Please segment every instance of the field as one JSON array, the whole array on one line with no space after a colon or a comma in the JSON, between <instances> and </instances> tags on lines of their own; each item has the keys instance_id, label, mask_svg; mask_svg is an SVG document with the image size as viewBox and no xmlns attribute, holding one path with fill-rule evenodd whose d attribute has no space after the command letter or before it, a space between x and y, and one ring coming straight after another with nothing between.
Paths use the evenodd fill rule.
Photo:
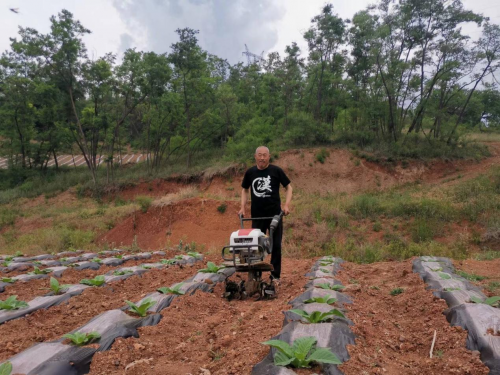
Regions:
<instances>
[{"instance_id":1,"label":"field","mask_svg":"<svg viewBox=\"0 0 500 375\"><path fill-rule=\"evenodd\" d=\"M344 363L340 365L311 363L311 368L292 370L298 374L329 373L339 370L346 374L487 374L499 357L489 358L480 342L467 345L467 337L474 329L471 324L458 326L456 315L444 315L445 310L460 311L461 305L500 317L497 307L474 303L468 298L460 304L453 305L464 296L494 297L500 295L500 142L487 142L491 156L478 160L391 161L350 150L337 148L290 150L274 155L274 162L282 167L293 182L294 196L291 215L285 218L283 274L277 299L232 301L222 298L225 276L237 280L230 267L203 274L203 268L221 264L220 248L227 244L231 232L237 229L242 169L239 165L190 177L182 176L135 182L107 192L97 200L73 188L61 193L21 199L0 205L0 242L4 291L0 295L1 302L12 296L26 303L47 294L55 267L63 267L57 278L60 285L78 285L83 280L106 274L103 286L90 286L49 306L0 323L0 362L11 360L16 371L26 371L18 362L36 344L51 343L64 354L55 362L68 373L113 374L278 374L268 345L261 344L279 334L285 342L301 330L313 332L318 324L317 347L328 346ZM100 329L100 338L76 350L63 335L74 331L89 332L93 317L107 317L110 313L128 323L127 329ZM337 316L327 323L307 323L289 309L314 309L325 311L338 310L344 317ZM127 300L138 304L150 295L169 302L152 304L144 318L128 311ZM336 301L306 305L300 295L333 295ZM500 329L493 325L484 332L494 347L500 339ZM35 255L52 253L51 260L28 259ZM186 289L185 295L171 292L179 282ZM64 356L72 350L78 351L78 363ZM104 265L104 259L126 260L121 264ZM323 289L319 284L345 286L338 290ZM42 364L31 373L51 373ZM153 293L162 287L172 288L167 294ZM41 275L40 270L52 268L52 273ZM69 249L73 253L57 255ZM21 279L31 272L26 282ZM5 280L20 277L16 282Z\"/></svg>"}]
</instances>

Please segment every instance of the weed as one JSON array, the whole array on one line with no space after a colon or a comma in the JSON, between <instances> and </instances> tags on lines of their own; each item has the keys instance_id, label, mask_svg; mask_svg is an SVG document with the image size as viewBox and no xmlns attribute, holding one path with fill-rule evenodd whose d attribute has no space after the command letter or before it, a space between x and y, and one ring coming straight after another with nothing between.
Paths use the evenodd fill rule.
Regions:
<instances>
[{"instance_id":1,"label":"weed","mask_svg":"<svg viewBox=\"0 0 500 375\"><path fill-rule=\"evenodd\" d=\"M371 286L368 288L375 290L379 290L381 289L377 286Z\"/></svg>"},{"instance_id":2,"label":"weed","mask_svg":"<svg viewBox=\"0 0 500 375\"><path fill-rule=\"evenodd\" d=\"M392 290L391 289L390 295L395 296L400 294L404 292L404 289L399 287L397 288L396 288Z\"/></svg>"},{"instance_id":3,"label":"weed","mask_svg":"<svg viewBox=\"0 0 500 375\"><path fill-rule=\"evenodd\" d=\"M141 317L145 317L147 314L147 310L156 304L156 301L151 300L150 298L146 298L140 305L136 305L136 304L132 302L127 300L125 301L130 308L129 311L130 311L136 314Z\"/></svg>"},{"instance_id":4,"label":"weed","mask_svg":"<svg viewBox=\"0 0 500 375\"><path fill-rule=\"evenodd\" d=\"M323 148L318 152L317 152L315 156L316 160L322 164L325 162L326 158L330 156L330 154L327 150Z\"/></svg>"},{"instance_id":5,"label":"weed","mask_svg":"<svg viewBox=\"0 0 500 375\"><path fill-rule=\"evenodd\" d=\"M344 314L342 314L339 310L335 309L328 312L315 311L309 314L309 313L301 309L291 309L290 311L300 316L310 323L317 323L328 322L332 320L334 316L345 318Z\"/></svg>"},{"instance_id":6,"label":"weed","mask_svg":"<svg viewBox=\"0 0 500 375\"><path fill-rule=\"evenodd\" d=\"M63 337L69 339L73 345L78 346L82 346L87 345L94 341L95 340L99 339L101 336L98 332L94 331L87 333L76 332L72 334L67 334L63 335Z\"/></svg>"},{"instance_id":7,"label":"weed","mask_svg":"<svg viewBox=\"0 0 500 375\"><path fill-rule=\"evenodd\" d=\"M227 353L221 350L215 350L210 349L209 354L213 361L220 361L226 354Z\"/></svg>"},{"instance_id":8,"label":"weed","mask_svg":"<svg viewBox=\"0 0 500 375\"><path fill-rule=\"evenodd\" d=\"M437 350L436 353L436 357L438 358L442 358L444 354L444 351L442 350Z\"/></svg>"},{"instance_id":9,"label":"weed","mask_svg":"<svg viewBox=\"0 0 500 375\"><path fill-rule=\"evenodd\" d=\"M9 297L4 301L0 301L0 310L15 310L20 309L26 307L28 307L28 304L26 302L17 300L17 295L14 295Z\"/></svg>"},{"instance_id":10,"label":"weed","mask_svg":"<svg viewBox=\"0 0 500 375\"><path fill-rule=\"evenodd\" d=\"M351 278L350 280L349 278L349 283L354 284L359 284L359 281L356 279Z\"/></svg>"},{"instance_id":11,"label":"weed","mask_svg":"<svg viewBox=\"0 0 500 375\"><path fill-rule=\"evenodd\" d=\"M466 279L470 281L481 281L487 278L488 277L481 276L474 274L470 274L466 272L459 270L458 269L457 274Z\"/></svg>"},{"instance_id":12,"label":"weed","mask_svg":"<svg viewBox=\"0 0 500 375\"><path fill-rule=\"evenodd\" d=\"M169 287L164 287L157 289L160 292L164 294L185 295L185 292L179 289L185 284L181 282L181 283L176 284L175 286L171 288Z\"/></svg>"},{"instance_id":13,"label":"weed","mask_svg":"<svg viewBox=\"0 0 500 375\"><path fill-rule=\"evenodd\" d=\"M274 359L275 366L286 366L290 365L296 368L302 368L309 367L310 362L334 364L341 364L341 362L336 355L326 348L316 348L315 345L318 340L314 337L302 337L295 340L292 345L289 344L281 340L271 340L261 343L277 349Z\"/></svg>"},{"instance_id":14,"label":"weed","mask_svg":"<svg viewBox=\"0 0 500 375\"><path fill-rule=\"evenodd\" d=\"M218 212L222 214L226 212L227 206L225 203L222 204L217 207Z\"/></svg>"},{"instance_id":15,"label":"weed","mask_svg":"<svg viewBox=\"0 0 500 375\"><path fill-rule=\"evenodd\" d=\"M118 259L122 259L123 257L123 255L119 254L117 255L115 255L114 258Z\"/></svg>"},{"instance_id":16,"label":"weed","mask_svg":"<svg viewBox=\"0 0 500 375\"><path fill-rule=\"evenodd\" d=\"M207 262L207 268L201 269L197 272L206 273L217 273L217 272L226 267L223 265L217 266L215 263L211 262Z\"/></svg>"},{"instance_id":17,"label":"weed","mask_svg":"<svg viewBox=\"0 0 500 375\"><path fill-rule=\"evenodd\" d=\"M103 275L99 275L92 279L82 279L80 282L80 284L92 286L98 286L96 287L102 286L105 282L105 278Z\"/></svg>"},{"instance_id":18,"label":"weed","mask_svg":"<svg viewBox=\"0 0 500 375\"><path fill-rule=\"evenodd\" d=\"M490 251L486 251L479 253L475 254L475 259L478 260L482 261L487 260L492 260L500 258L500 251L488 250Z\"/></svg>"}]
</instances>

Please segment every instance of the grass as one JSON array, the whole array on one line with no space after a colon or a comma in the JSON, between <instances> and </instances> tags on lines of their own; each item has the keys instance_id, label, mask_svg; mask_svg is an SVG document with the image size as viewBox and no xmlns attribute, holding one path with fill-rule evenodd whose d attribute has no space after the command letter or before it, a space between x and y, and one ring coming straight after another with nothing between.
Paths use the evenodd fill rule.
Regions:
<instances>
[{"instance_id":1,"label":"grass","mask_svg":"<svg viewBox=\"0 0 500 375\"><path fill-rule=\"evenodd\" d=\"M457 274L470 281L481 281L486 279L487 277L474 274L471 274L464 271L458 270L457 269Z\"/></svg>"}]
</instances>

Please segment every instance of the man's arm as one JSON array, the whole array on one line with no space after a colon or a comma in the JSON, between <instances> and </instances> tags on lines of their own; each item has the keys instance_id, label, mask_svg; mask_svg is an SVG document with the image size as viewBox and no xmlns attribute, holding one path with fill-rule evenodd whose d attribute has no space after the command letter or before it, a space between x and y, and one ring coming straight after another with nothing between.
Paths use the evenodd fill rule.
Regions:
<instances>
[{"instance_id":1,"label":"man's arm","mask_svg":"<svg viewBox=\"0 0 500 375\"><path fill-rule=\"evenodd\" d=\"M246 216L245 215L245 208L248 201L249 193L249 188L247 189L242 188L241 199L241 207L239 212L237 213L240 215Z\"/></svg>"},{"instance_id":2,"label":"man's arm","mask_svg":"<svg viewBox=\"0 0 500 375\"><path fill-rule=\"evenodd\" d=\"M287 216L290 212L289 205L291 201L292 197L292 194L293 190L291 184L289 184L285 187L286 193L286 198L285 203L283 207L283 211Z\"/></svg>"}]
</instances>

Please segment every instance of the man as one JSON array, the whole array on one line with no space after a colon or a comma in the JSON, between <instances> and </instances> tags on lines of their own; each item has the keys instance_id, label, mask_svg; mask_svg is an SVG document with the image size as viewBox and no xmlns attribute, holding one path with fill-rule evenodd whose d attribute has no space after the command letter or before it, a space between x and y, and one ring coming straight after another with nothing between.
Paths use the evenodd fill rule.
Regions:
<instances>
[{"instance_id":1,"label":"man","mask_svg":"<svg viewBox=\"0 0 500 375\"><path fill-rule=\"evenodd\" d=\"M255 156L256 165L248 169L245 174L242 182L241 207L239 214L245 216L245 208L251 189L251 216L255 218L262 217L272 217L281 213L281 209L287 216L290 212L289 205L292 198L292 188L289 180L285 173L280 167L270 164L270 153L268 147L261 146L256 149ZM273 236L273 247L271 255L271 263L274 269L271 273L271 278L279 282L281 271L281 249L283 226L281 221ZM252 220L252 228L257 228L265 233L270 227L271 219L266 220ZM286 199L282 209L279 191L280 183L286 189Z\"/></svg>"}]
</instances>

